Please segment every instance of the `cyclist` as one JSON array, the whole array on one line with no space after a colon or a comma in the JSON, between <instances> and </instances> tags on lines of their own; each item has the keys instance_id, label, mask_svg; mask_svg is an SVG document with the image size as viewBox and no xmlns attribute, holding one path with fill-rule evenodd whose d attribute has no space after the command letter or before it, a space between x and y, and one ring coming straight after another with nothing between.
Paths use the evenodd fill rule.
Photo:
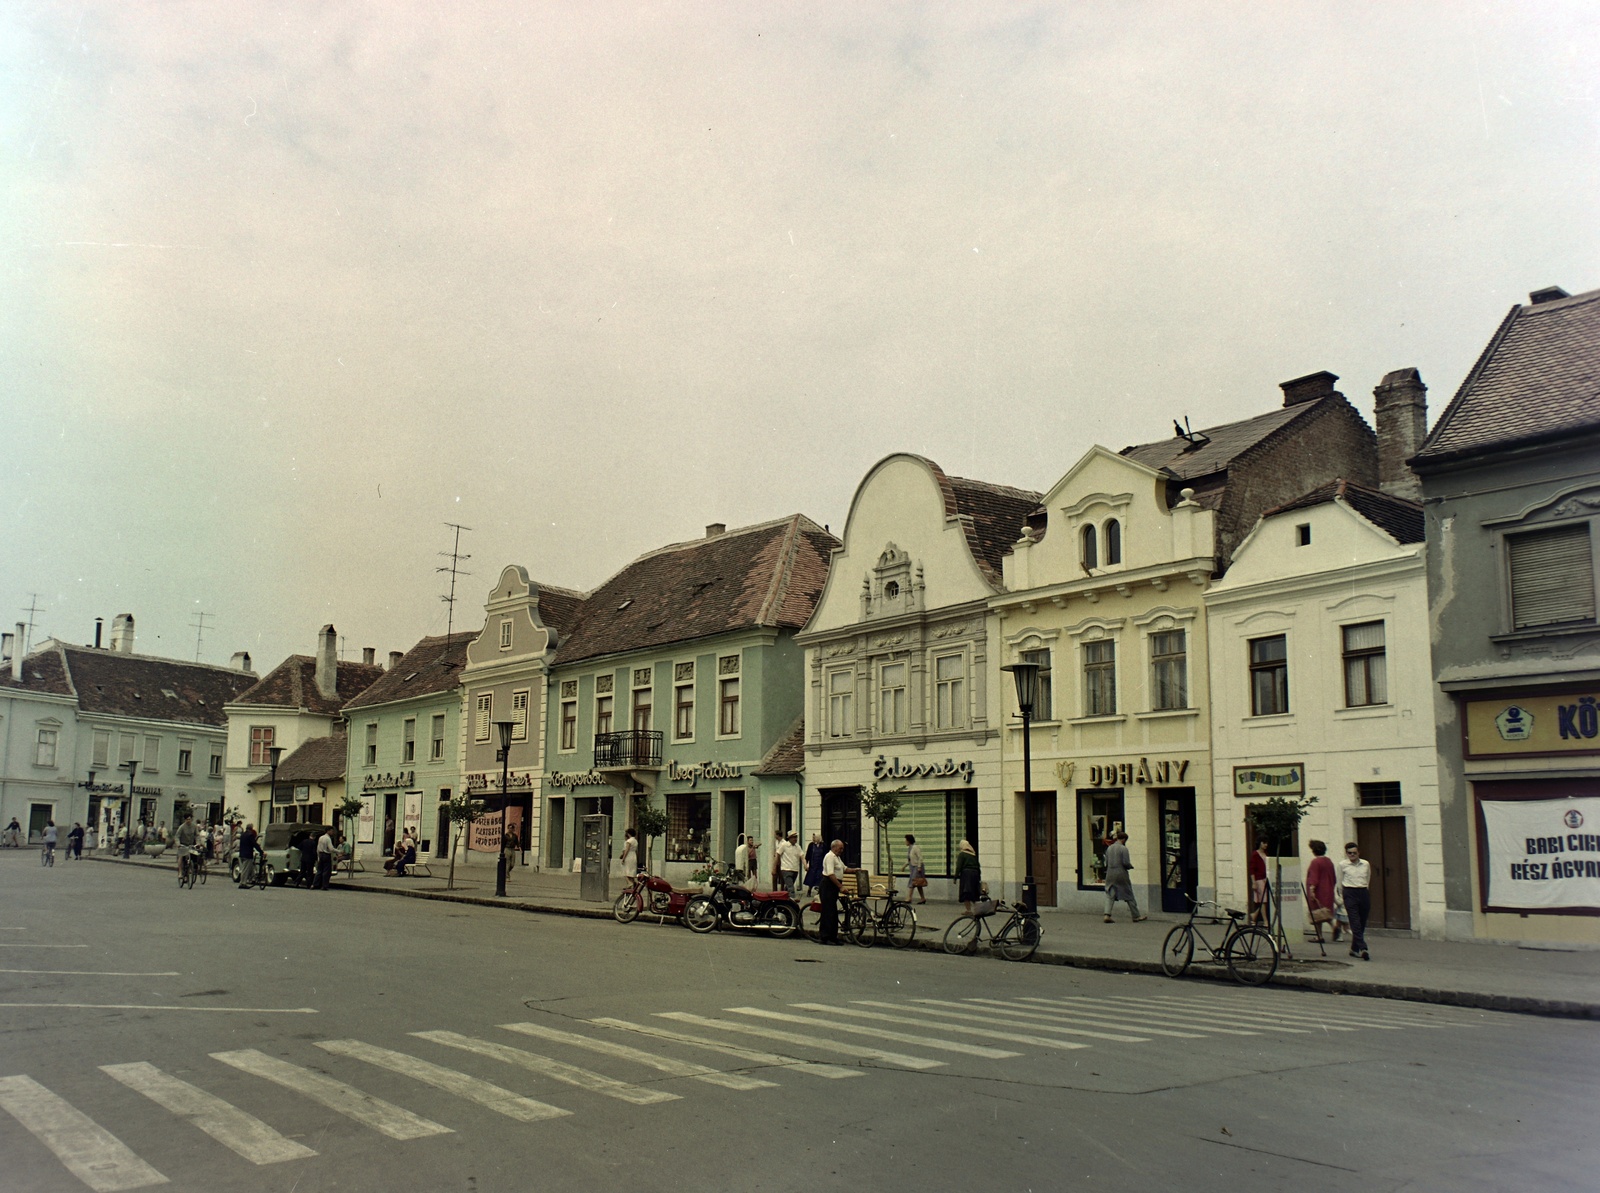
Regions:
<instances>
[{"instance_id":1,"label":"cyclist","mask_svg":"<svg viewBox=\"0 0 1600 1193\"><path fill-rule=\"evenodd\" d=\"M42 843L43 851L41 859L43 865L53 865L55 851L58 839L57 829L52 818L47 823L42 834Z\"/></svg>"},{"instance_id":2,"label":"cyclist","mask_svg":"<svg viewBox=\"0 0 1600 1193\"><path fill-rule=\"evenodd\" d=\"M192 813L186 813L183 824L179 828L176 835L179 857L180 881L186 878L193 861L198 835Z\"/></svg>"}]
</instances>

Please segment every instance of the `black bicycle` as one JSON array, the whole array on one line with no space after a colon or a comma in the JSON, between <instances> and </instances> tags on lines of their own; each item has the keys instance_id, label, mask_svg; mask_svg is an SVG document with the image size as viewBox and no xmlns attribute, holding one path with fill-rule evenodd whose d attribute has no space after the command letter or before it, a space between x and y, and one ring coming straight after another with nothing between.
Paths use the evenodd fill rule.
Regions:
<instances>
[{"instance_id":1,"label":"black bicycle","mask_svg":"<svg viewBox=\"0 0 1600 1193\"><path fill-rule=\"evenodd\" d=\"M1196 940L1209 956L1202 963L1225 964L1231 976L1243 984L1258 986L1267 983L1275 974L1279 958L1277 945L1269 931L1258 925L1247 925L1245 912L1226 908L1214 901L1191 901L1192 906L1189 920L1173 928L1165 937L1160 961L1167 976L1180 977L1194 960ZM1203 926L1222 925L1222 916L1226 916L1226 927L1219 942L1214 947L1204 933ZM1202 921L1199 916L1207 906L1215 910Z\"/></svg>"},{"instance_id":2,"label":"black bicycle","mask_svg":"<svg viewBox=\"0 0 1600 1193\"><path fill-rule=\"evenodd\" d=\"M997 930L990 922L998 911L1006 906L1002 902L989 909L960 916L949 925L943 939L943 948L947 953L965 955L974 954L986 937L990 947L1004 959L1023 962L1031 957L1042 942L1043 932L1037 911L1030 912L1023 903L1011 904L1009 915Z\"/></svg>"},{"instance_id":3,"label":"black bicycle","mask_svg":"<svg viewBox=\"0 0 1600 1193\"><path fill-rule=\"evenodd\" d=\"M187 887L191 889L198 883L204 884L207 877L207 870L204 854L196 849L185 852L180 858L178 879L180 888Z\"/></svg>"}]
</instances>

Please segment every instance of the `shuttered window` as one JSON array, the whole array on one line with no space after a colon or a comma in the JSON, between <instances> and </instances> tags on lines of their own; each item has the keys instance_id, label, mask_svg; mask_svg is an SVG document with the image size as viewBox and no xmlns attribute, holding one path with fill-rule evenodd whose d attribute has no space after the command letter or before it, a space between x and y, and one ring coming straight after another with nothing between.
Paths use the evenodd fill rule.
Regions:
<instances>
[{"instance_id":1,"label":"shuttered window","mask_svg":"<svg viewBox=\"0 0 1600 1193\"><path fill-rule=\"evenodd\" d=\"M1594 621L1596 616L1594 570L1589 523L1507 536L1513 627L1519 629Z\"/></svg>"}]
</instances>

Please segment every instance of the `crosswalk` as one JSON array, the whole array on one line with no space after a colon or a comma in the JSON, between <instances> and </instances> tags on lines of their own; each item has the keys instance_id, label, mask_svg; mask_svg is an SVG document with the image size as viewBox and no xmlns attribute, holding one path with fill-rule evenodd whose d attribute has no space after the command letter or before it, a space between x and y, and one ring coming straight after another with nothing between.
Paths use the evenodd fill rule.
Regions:
<instances>
[{"instance_id":1,"label":"crosswalk","mask_svg":"<svg viewBox=\"0 0 1600 1193\"><path fill-rule=\"evenodd\" d=\"M1471 1030L1482 1018L1470 1012L1331 997L1187 989L1172 993L1120 994L1111 1000L1074 995L797 1001L781 1006L731 1006L712 1014L676 1008L635 1018L553 1016L501 1024L478 1035L430 1027L381 1043L345 1038L295 1040L303 1055L275 1055L250 1047L209 1053L214 1068L190 1068L182 1078L146 1061L98 1066L115 1086L159 1107L253 1166L312 1160L318 1150L269 1123L283 1095L266 1096L265 1085L288 1092L385 1138L403 1142L453 1134L475 1124L474 1111L532 1126L619 1102L645 1108L683 1099L671 1083L692 1082L742 1093L779 1089L792 1081L860 1079L881 1068L920 1072L981 1064L984 1075L1018 1061L1043 1062L1099 1047L1214 1040L1229 1048L1252 1036L1262 1041L1328 1034ZM13 1164L27 1153L4 1125L7 1114L76 1181L98 1193L152 1187L170 1180L108 1128L30 1075L0 1076L0 1140ZM400 1104L421 1084L461 1102L463 1118L442 1124ZM238 1106L211 1090L228 1070L257 1080ZM512 1087L539 1084L539 1099Z\"/></svg>"}]
</instances>

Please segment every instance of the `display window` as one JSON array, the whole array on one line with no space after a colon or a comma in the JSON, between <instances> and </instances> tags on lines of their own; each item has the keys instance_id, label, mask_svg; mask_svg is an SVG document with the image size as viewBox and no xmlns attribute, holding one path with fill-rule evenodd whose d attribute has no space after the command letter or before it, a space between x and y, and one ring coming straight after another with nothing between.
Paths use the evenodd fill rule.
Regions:
<instances>
[{"instance_id":1,"label":"display window","mask_svg":"<svg viewBox=\"0 0 1600 1193\"><path fill-rule=\"evenodd\" d=\"M1079 817L1078 834L1079 851L1078 868L1080 889L1099 889L1105 885L1105 852L1116 832L1125 828L1124 798L1122 789L1093 790L1078 792Z\"/></svg>"},{"instance_id":2,"label":"display window","mask_svg":"<svg viewBox=\"0 0 1600 1193\"><path fill-rule=\"evenodd\" d=\"M666 798L669 823L666 846L666 860L678 862L707 862L710 858L710 839L712 815L710 794L692 793L669 793Z\"/></svg>"}]
</instances>

